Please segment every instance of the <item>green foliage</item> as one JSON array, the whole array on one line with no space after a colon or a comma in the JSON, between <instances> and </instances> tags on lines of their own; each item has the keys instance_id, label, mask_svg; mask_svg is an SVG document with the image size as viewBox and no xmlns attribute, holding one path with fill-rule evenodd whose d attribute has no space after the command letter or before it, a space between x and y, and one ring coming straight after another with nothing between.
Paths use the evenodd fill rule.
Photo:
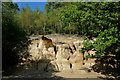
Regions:
<instances>
[{"instance_id":1,"label":"green foliage","mask_svg":"<svg viewBox=\"0 0 120 80\"><path fill-rule=\"evenodd\" d=\"M117 33L117 31L118 33L117 28L113 28L115 27L108 29L109 30L104 30L104 32L102 32L98 35L98 39L94 42L96 43L93 45L97 47L94 49L101 51L105 51L107 47L109 47L113 44L117 43L118 42L119 44L119 38L118 40L119 34ZM97 45L98 44L100 45Z\"/></svg>"},{"instance_id":2,"label":"green foliage","mask_svg":"<svg viewBox=\"0 0 120 80\"><path fill-rule=\"evenodd\" d=\"M87 36L90 38L94 36L94 37L98 36L98 34L106 29L113 27L117 27L119 24L119 22L118 17L120 16L119 13L119 2L114 3L104 2L105 3L97 2L93 3L91 2L87 3L81 2L75 2L77 3L71 2L48 2L45 7L45 12L40 11L37 7L34 11L31 11L28 5L26 5L26 7L20 10L21 11L17 14L16 15L18 21L17 21L22 28L24 28L24 31L28 33L27 34L31 35L32 34L44 34L59 33L74 34L78 34Z\"/></svg>"},{"instance_id":3,"label":"green foliage","mask_svg":"<svg viewBox=\"0 0 120 80\"><path fill-rule=\"evenodd\" d=\"M101 31L105 31L103 30L113 27L118 26L119 20L118 21L119 12L117 11L119 7L118 8L119 3L107 3L109 2L101 3L86 3L80 2L78 3L72 3L68 5L70 6L66 6L63 8L61 8L59 13L58 14L58 15L62 21L64 21L65 24L73 23L77 24L75 26L77 27L76 30L74 30L75 33L79 33L80 34L90 36L88 37L97 36ZM116 6L118 7L114 7L114 8L109 5Z\"/></svg>"},{"instance_id":4,"label":"green foliage","mask_svg":"<svg viewBox=\"0 0 120 80\"><path fill-rule=\"evenodd\" d=\"M119 54L120 50L120 36L119 38L120 35L118 29L115 27L111 28L107 30L106 28L104 31L105 32L100 32L98 36L95 41L91 42L91 40L85 40L87 41L83 42L84 48L81 50L85 52L86 51L88 51L94 49L96 51L96 55L93 56L100 57L102 55L112 54L116 55ZM87 57L93 57L91 55L89 55L85 57L89 58Z\"/></svg>"},{"instance_id":5,"label":"green foliage","mask_svg":"<svg viewBox=\"0 0 120 80\"><path fill-rule=\"evenodd\" d=\"M93 43L88 40L87 39L84 43L83 41L83 44L85 47L88 52L92 47L93 49L93 44L92 46Z\"/></svg>"}]
</instances>

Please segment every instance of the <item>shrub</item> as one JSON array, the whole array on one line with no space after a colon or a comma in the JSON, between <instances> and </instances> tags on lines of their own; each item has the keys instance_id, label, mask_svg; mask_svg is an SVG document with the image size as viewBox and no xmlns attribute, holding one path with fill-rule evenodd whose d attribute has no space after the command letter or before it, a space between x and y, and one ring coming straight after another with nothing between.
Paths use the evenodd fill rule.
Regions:
<instances>
[{"instance_id":1,"label":"shrub","mask_svg":"<svg viewBox=\"0 0 120 80\"><path fill-rule=\"evenodd\" d=\"M120 55L118 54L120 51L120 37L118 36L120 36L119 32L117 28L113 27L114 28L109 28L107 31L107 29L102 32L100 32L95 41L92 42L91 40L87 40L83 42L84 49L83 47L81 50L84 54L85 51L94 50L96 51L96 54L94 55L90 55L90 54L85 57L86 59L89 58L99 57L103 55L104 56L108 55L109 54Z\"/></svg>"}]
</instances>

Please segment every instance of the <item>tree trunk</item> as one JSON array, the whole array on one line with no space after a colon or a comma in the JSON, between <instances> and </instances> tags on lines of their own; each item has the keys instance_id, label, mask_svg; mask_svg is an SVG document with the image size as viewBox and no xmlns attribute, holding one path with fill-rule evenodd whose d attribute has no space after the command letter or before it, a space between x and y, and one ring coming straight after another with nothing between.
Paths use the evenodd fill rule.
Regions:
<instances>
[{"instance_id":1,"label":"tree trunk","mask_svg":"<svg viewBox=\"0 0 120 80\"><path fill-rule=\"evenodd\" d=\"M69 30L71 26L71 25L69 22ZM70 29L69 34L71 34L71 30Z\"/></svg>"},{"instance_id":2,"label":"tree trunk","mask_svg":"<svg viewBox=\"0 0 120 80\"><path fill-rule=\"evenodd\" d=\"M45 29L46 23L44 21L43 33L45 36Z\"/></svg>"}]
</instances>

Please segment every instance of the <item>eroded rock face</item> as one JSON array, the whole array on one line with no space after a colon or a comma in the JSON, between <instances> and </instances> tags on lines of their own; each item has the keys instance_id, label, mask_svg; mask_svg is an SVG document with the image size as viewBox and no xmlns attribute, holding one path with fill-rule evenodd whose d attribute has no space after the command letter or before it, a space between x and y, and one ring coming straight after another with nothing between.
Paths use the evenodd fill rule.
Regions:
<instances>
[{"instance_id":1,"label":"eroded rock face","mask_svg":"<svg viewBox=\"0 0 120 80\"><path fill-rule=\"evenodd\" d=\"M79 51L83 46L83 45L79 45L80 42L82 44L83 40L81 40L78 38L70 38L61 40L61 39L56 38L48 39L47 37L43 37L41 38L37 38L39 39L32 40L31 44L28 46L28 50L30 57L28 58L32 61L37 62L32 64L36 65L37 69L41 71L45 71L56 70L60 71L65 70L69 70L71 69L76 70L80 69L80 66L81 68L84 62L83 59L83 55ZM91 52L89 51L90 54L94 54L96 52ZM46 62L46 60L48 60L51 62ZM43 62L40 61L43 60Z\"/></svg>"}]
</instances>

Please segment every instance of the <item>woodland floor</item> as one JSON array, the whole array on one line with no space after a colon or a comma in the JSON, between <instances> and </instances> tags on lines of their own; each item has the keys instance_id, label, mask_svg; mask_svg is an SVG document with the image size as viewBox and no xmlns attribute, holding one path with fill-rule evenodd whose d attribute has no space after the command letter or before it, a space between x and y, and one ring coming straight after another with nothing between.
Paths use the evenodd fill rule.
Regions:
<instances>
[{"instance_id":1,"label":"woodland floor","mask_svg":"<svg viewBox=\"0 0 120 80\"><path fill-rule=\"evenodd\" d=\"M63 71L57 72L55 71L41 72L37 70L32 71L22 70L17 70L19 71L15 70L17 71L11 75L7 76L3 76L3 80L12 80L17 79L15 78L22 79L23 80L27 78L33 78L34 79L39 78L37 79L41 78L45 78L52 79L52 78L56 80L65 80L69 78L70 79L74 79L72 80L76 79L89 80L106 80L106 78L111 78L113 77L106 76L99 73L93 71L89 72L88 72L85 70L75 70ZM111 80L115 80L113 79L108 79Z\"/></svg>"}]
</instances>

